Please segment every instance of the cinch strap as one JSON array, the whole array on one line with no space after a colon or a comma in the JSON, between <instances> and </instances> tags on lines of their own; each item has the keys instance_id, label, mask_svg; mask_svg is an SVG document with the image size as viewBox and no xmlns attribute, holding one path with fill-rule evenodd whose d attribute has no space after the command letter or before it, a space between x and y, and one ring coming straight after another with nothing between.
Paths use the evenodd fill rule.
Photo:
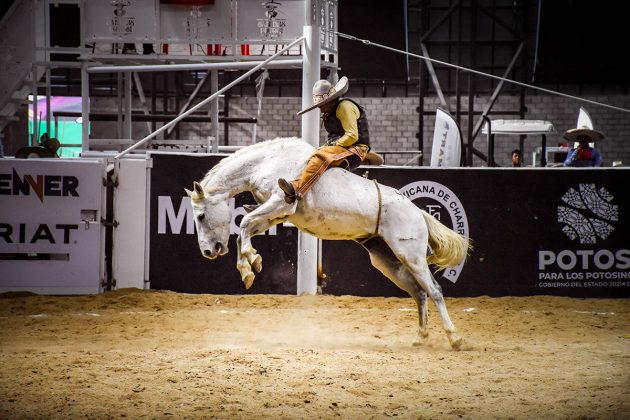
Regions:
<instances>
[{"instance_id":1,"label":"cinch strap","mask_svg":"<svg viewBox=\"0 0 630 420\"><path fill-rule=\"evenodd\" d=\"M376 222L376 226L374 232L372 236L374 237L378 236L379 227L380 225L382 206L382 197L380 188L378 183L376 179L374 179L374 184L377 190L378 205L378 209Z\"/></svg>"}]
</instances>

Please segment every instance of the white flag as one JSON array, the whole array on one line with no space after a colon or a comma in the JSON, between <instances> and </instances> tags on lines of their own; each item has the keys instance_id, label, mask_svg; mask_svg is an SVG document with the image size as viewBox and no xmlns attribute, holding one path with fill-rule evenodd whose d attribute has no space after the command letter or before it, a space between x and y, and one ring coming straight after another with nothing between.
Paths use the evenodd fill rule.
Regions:
<instances>
[{"instance_id":1,"label":"white flag","mask_svg":"<svg viewBox=\"0 0 630 420\"><path fill-rule=\"evenodd\" d=\"M438 108L436 111L436 115L430 167L459 167L461 158L461 133L455 121L449 113Z\"/></svg>"},{"instance_id":2,"label":"white flag","mask_svg":"<svg viewBox=\"0 0 630 420\"><path fill-rule=\"evenodd\" d=\"M583 107L580 107L577 123L577 127L575 128L585 128L593 130L593 124L589 114L588 113ZM580 143L576 142L574 144L574 148L577 148L579 144ZM594 147L594 143L589 143L589 147Z\"/></svg>"}]
</instances>

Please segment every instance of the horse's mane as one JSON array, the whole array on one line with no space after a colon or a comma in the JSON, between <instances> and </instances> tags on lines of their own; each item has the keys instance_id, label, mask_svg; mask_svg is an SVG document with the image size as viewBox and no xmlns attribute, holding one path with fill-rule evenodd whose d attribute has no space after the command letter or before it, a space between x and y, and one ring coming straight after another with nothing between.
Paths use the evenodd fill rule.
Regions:
<instances>
[{"instance_id":1,"label":"horse's mane","mask_svg":"<svg viewBox=\"0 0 630 420\"><path fill-rule=\"evenodd\" d=\"M200 183L205 189L210 182L213 176L233 161L239 159L248 154L257 152L261 149L267 150L275 146L279 143L302 141L301 139L294 137L290 137L288 138L277 138L253 144L240 149L223 159L208 171Z\"/></svg>"}]
</instances>

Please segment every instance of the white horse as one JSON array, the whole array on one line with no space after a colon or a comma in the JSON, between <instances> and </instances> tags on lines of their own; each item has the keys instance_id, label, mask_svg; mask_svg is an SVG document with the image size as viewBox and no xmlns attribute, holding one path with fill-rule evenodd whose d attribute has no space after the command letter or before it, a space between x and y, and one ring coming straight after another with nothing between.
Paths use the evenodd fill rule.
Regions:
<instances>
[{"instance_id":1,"label":"white horse","mask_svg":"<svg viewBox=\"0 0 630 420\"><path fill-rule=\"evenodd\" d=\"M185 190L191 199L200 249L204 257L212 260L228 252L229 228L231 218L229 199L239 193L249 190L260 205L242 218L238 243L237 266L246 288L250 288L257 272L262 270L262 258L252 246L251 237L263 233L271 227L287 220L301 230L317 237L329 240L353 240L361 243L369 253L372 265L398 286L413 297L418 307L419 323L418 343L428 336L426 294L432 299L437 307L446 333L452 348L459 349L461 341L447 311L441 289L429 270L428 262L434 264L440 269L457 265L466 258L469 248L469 240L448 228L416 206L396 189L381 185L342 169L336 168L327 170L304 198L291 204L285 203L284 192L278 187L277 178L296 179L315 148L297 138L280 138L259 143L246 147L227 157L209 171L200 183L195 182L193 191ZM428 244L433 254L426 258Z\"/></svg>"}]
</instances>

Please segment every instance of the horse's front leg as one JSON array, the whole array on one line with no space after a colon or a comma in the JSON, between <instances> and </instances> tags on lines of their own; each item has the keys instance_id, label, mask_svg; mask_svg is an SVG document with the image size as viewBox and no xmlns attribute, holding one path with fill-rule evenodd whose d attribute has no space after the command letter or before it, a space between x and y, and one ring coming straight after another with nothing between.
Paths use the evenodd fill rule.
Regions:
<instances>
[{"instance_id":1,"label":"horse's front leg","mask_svg":"<svg viewBox=\"0 0 630 420\"><path fill-rule=\"evenodd\" d=\"M295 211L295 205L287 205L284 200L274 195L271 199L250 213L244 216L240 224L239 247L239 259L237 264L243 280L247 289L251 287L255 276L251 269L252 268L257 272L262 271L262 258L253 247L251 242L251 238L256 235L262 234L271 227L285 219L285 217ZM245 271L240 271L242 267ZM245 270L249 267L249 271Z\"/></svg>"},{"instance_id":2,"label":"horse's front leg","mask_svg":"<svg viewBox=\"0 0 630 420\"><path fill-rule=\"evenodd\" d=\"M237 239L237 268L241 275L242 280L245 285L246 289L249 289L253 283L255 276L252 270L252 267L247 257L242 254L241 247L241 239L240 235Z\"/></svg>"}]
</instances>

